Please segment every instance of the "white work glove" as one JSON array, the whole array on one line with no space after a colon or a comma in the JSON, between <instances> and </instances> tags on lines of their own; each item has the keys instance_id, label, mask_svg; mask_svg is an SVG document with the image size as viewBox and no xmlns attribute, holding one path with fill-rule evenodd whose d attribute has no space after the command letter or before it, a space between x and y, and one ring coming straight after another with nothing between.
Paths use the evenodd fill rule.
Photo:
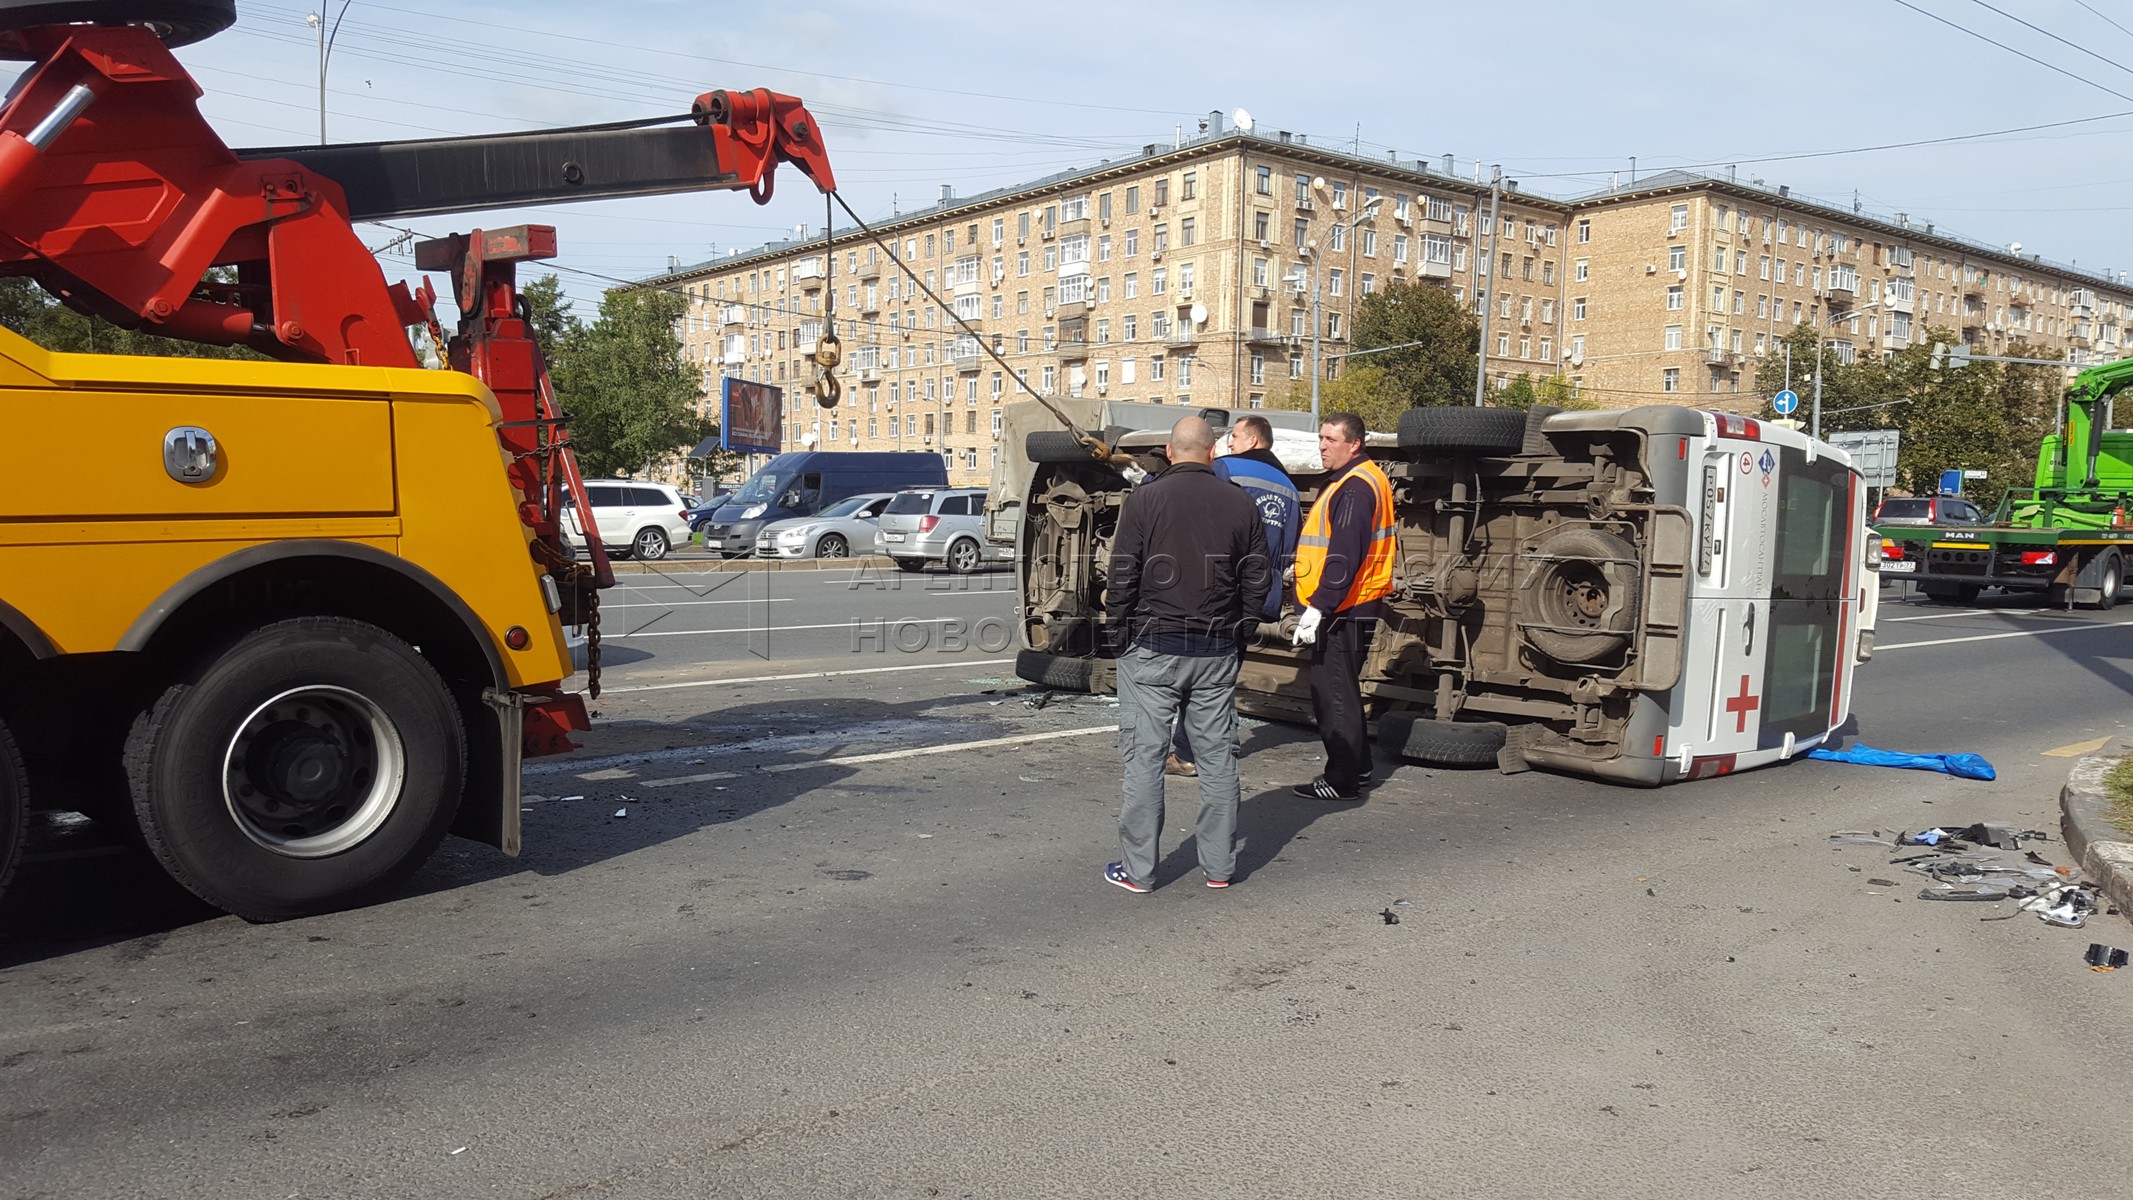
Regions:
<instances>
[{"instance_id":1,"label":"white work glove","mask_svg":"<svg viewBox=\"0 0 2133 1200\"><path fill-rule=\"evenodd\" d=\"M1131 465L1121 468L1121 473L1131 485L1138 486L1144 483L1150 478L1149 474L1137 466Z\"/></svg>"},{"instance_id":2,"label":"white work glove","mask_svg":"<svg viewBox=\"0 0 2133 1200\"><path fill-rule=\"evenodd\" d=\"M1302 646L1314 644L1323 618L1319 610L1307 607L1303 612L1291 636L1292 646Z\"/></svg>"}]
</instances>

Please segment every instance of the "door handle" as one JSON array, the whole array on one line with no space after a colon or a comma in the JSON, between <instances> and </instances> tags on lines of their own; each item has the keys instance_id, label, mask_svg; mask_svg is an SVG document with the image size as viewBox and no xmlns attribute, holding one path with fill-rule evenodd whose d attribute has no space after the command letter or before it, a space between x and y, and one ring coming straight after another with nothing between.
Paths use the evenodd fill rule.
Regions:
<instances>
[{"instance_id":1,"label":"door handle","mask_svg":"<svg viewBox=\"0 0 2133 1200\"><path fill-rule=\"evenodd\" d=\"M1752 606L1746 612L1743 625L1743 655L1752 654L1754 645L1754 610Z\"/></svg>"}]
</instances>

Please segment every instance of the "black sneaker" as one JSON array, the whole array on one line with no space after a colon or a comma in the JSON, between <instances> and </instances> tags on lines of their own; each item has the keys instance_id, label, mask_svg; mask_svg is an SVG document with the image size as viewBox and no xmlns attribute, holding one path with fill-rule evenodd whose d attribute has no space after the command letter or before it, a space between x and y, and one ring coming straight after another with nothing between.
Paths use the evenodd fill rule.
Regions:
<instances>
[{"instance_id":1,"label":"black sneaker","mask_svg":"<svg viewBox=\"0 0 2133 1200\"><path fill-rule=\"evenodd\" d=\"M1361 799L1360 792L1350 793L1341 793L1322 774L1309 783L1295 786L1292 790L1300 797L1329 801L1357 801Z\"/></svg>"}]
</instances>

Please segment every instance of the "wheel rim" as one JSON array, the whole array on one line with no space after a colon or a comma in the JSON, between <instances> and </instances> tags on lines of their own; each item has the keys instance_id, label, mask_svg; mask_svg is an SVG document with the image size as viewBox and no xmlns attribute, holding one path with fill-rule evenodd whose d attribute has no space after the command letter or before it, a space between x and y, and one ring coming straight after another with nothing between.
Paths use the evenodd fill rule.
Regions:
<instances>
[{"instance_id":1,"label":"wheel rim","mask_svg":"<svg viewBox=\"0 0 2133 1200\"><path fill-rule=\"evenodd\" d=\"M959 571L969 571L975 567L977 558L976 548L967 542L958 542L952 552L952 566Z\"/></svg>"},{"instance_id":2,"label":"wheel rim","mask_svg":"<svg viewBox=\"0 0 2133 1200\"><path fill-rule=\"evenodd\" d=\"M1548 591L1551 623L1596 632L1604 632L1603 623L1609 604L1609 584L1603 573L1593 563L1564 563L1556 569Z\"/></svg>"},{"instance_id":3,"label":"wheel rim","mask_svg":"<svg viewBox=\"0 0 2133 1200\"><path fill-rule=\"evenodd\" d=\"M636 538L635 550L640 557L655 558L663 557L666 547L664 536L654 529L648 529L641 532Z\"/></svg>"},{"instance_id":4,"label":"wheel rim","mask_svg":"<svg viewBox=\"0 0 2133 1200\"><path fill-rule=\"evenodd\" d=\"M256 708L239 727L226 749L223 767L225 803L238 828L256 845L291 858L321 858L348 851L376 833L395 809L406 778L406 752L396 728L377 703L356 692L327 684L287 690Z\"/></svg>"},{"instance_id":5,"label":"wheel rim","mask_svg":"<svg viewBox=\"0 0 2133 1200\"><path fill-rule=\"evenodd\" d=\"M818 557L829 558L843 558L848 557L849 551L847 544L842 537L835 535L830 535L823 538L819 543L817 552Z\"/></svg>"}]
</instances>

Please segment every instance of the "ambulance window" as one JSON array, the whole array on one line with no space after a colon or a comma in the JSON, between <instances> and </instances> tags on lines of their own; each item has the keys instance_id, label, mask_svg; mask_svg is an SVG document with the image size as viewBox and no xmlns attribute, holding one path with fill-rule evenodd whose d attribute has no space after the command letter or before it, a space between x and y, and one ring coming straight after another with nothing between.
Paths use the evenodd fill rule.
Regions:
<instances>
[{"instance_id":1,"label":"ambulance window","mask_svg":"<svg viewBox=\"0 0 2133 1200\"><path fill-rule=\"evenodd\" d=\"M1768 608L1768 629L1763 639L1764 669L1759 746L1779 746L1787 732L1804 739L1827 731L1834 689L1846 584L1851 500L1849 472L1828 458L1810 465L1801 451L1787 450L1781 454L1773 571Z\"/></svg>"}]
</instances>

